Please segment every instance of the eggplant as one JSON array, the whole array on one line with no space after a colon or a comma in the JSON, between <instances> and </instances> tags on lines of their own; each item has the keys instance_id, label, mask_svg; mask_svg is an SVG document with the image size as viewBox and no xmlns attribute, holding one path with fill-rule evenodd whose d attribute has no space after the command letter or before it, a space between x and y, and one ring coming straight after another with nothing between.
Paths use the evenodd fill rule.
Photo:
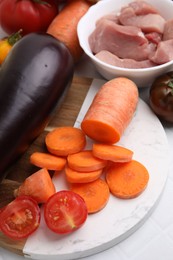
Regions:
<instances>
[{"instance_id":1,"label":"eggplant","mask_svg":"<svg viewBox=\"0 0 173 260\"><path fill-rule=\"evenodd\" d=\"M44 33L30 33L22 38L21 40L14 45L0 69L0 182L7 175L7 171L19 158L27 149L34 139L40 135L49 121L55 109L62 101L68 88L71 84L74 72L74 64L73 59L69 51L64 44L48 34Z\"/></svg>"}]
</instances>

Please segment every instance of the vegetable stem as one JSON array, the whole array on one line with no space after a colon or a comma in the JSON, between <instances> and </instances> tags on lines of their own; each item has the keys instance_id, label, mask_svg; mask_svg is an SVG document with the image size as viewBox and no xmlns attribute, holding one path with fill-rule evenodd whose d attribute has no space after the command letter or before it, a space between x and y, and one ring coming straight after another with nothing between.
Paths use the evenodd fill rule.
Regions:
<instances>
[{"instance_id":1,"label":"vegetable stem","mask_svg":"<svg viewBox=\"0 0 173 260\"><path fill-rule=\"evenodd\" d=\"M173 88L173 80L170 80L168 84L169 87L172 88Z\"/></svg>"},{"instance_id":2,"label":"vegetable stem","mask_svg":"<svg viewBox=\"0 0 173 260\"><path fill-rule=\"evenodd\" d=\"M9 36L7 40L10 45L13 46L16 42L22 38L21 34L22 30L21 28L18 32L14 33L13 34Z\"/></svg>"},{"instance_id":3,"label":"vegetable stem","mask_svg":"<svg viewBox=\"0 0 173 260\"><path fill-rule=\"evenodd\" d=\"M48 2L40 0L31 0L36 3L45 5L50 6L51 6Z\"/></svg>"}]
</instances>

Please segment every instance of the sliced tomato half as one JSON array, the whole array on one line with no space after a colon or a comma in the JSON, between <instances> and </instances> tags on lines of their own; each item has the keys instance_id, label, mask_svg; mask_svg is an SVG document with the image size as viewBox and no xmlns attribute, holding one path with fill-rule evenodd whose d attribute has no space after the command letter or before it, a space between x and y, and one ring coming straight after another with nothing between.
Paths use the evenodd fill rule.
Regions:
<instances>
[{"instance_id":1,"label":"sliced tomato half","mask_svg":"<svg viewBox=\"0 0 173 260\"><path fill-rule=\"evenodd\" d=\"M57 192L55 194L50 197L44 206L44 215L45 221L47 225L53 232L61 234L70 233L81 227L85 222L87 218L88 214L87 208L85 202L81 196L71 191L65 190Z\"/></svg>"},{"instance_id":2,"label":"sliced tomato half","mask_svg":"<svg viewBox=\"0 0 173 260\"><path fill-rule=\"evenodd\" d=\"M12 239L19 240L17 239L22 239L27 237L35 231L38 227L40 223L40 209L36 201L31 198L32 197L26 196L19 196L14 200L7 205L1 212L0 215L0 230L7 236Z\"/></svg>"}]
</instances>

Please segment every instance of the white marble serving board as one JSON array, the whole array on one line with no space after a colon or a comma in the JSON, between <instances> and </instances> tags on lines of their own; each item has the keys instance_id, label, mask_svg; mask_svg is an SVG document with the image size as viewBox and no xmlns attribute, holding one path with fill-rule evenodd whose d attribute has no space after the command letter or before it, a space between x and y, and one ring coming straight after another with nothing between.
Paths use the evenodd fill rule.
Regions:
<instances>
[{"instance_id":1,"label":"white marble serving board","mask_svg":"<svg viewBox=\"0 0 173 260\"><path fill-rule=\"evenodd\" d=\"M28 238L23 250L24 256L36 259L45 259L68 260L80 258L100 252L113 246L126 238L142 225L157 204L164 188L167 179L169 162L168 154L169 154L166 135L160 122L145 102L140 99L137 109L133 119L121 139L117 144L124 146L134 151L134 158L144 164L148 170L150 175L150 179L146 190L137 198L129 200L121 200L111 195L107 206L100 212L89 216L83 227L72 233L67 235L57 235L50 231L46 226L42 216L40 228L32 235ZM90 88L77 119L75 126L80 127L80 123L90 104L95 94L104 82L103 80L94 80ZM67 188L63 173L54 177L53 180L57 189L58 190ZM88 148L92 142L88 138Z\"/></svg>"}]
</instances>

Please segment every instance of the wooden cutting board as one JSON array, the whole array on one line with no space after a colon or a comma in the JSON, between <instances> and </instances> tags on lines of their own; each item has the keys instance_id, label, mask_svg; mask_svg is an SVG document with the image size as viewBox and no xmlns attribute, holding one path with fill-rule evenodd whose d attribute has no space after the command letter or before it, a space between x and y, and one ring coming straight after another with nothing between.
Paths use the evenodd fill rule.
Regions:
<instances>
[{"instance_id":1,"label":"wooden cutting board","mask_svg":"<svg viewBox=\"0 0 173 260\"><path fill-rule=\"evenodd\" d=\"M108 203L104 209L100 214L93 214L88 217L86 225L81 229L70 234L70 240L68 236L60 237L47 229L44 221L41 221L40 226L34 234L24 241L16 242L12 241L1 235L0 238L0 245L10 251L27 256L33 259L53 259L64 260L75 259L95 254L109 248L125 239L139 228L149 216L159 200L167 178L169 166L168 150L168 144L165 132L161 123L145 102L140 99L133 118L118 144L129 148L135 153L133 158L144 164L149 171L150 177L147 187L143 193L137 198L130 200L121 200L111 195ZM32 152L45 149L44 140L46 133L55 127L65 125L74 125L78 127L91 103L93 98L105 81L97 79L93 79L79 78L75 77L62 106L58 109L49 125L18 162L9 172L7 178L2 185L8 182L8 187L10 187L9 181L14 183L14 181L22 182L27 176L35 171L33 166L29 162L29 157ZM67 188L63 175L60 174L52 177L57 190ZM89 139L86 144L91 146L93 141ZM0 200L4 197L0 189ZM106 225L103 224L106 218Z\"/></svg>"},{"instance_id":2,"label":"wooden cutting board","mask_svg":"<svg viewBox=\"0 0 173 260\"><path fill-rule=\"evenodd\" d=\"M52 119L49 124L45 130L33 143L26 152L14 166L10 169L6 178L0 185L0 208L7 203L12 199L12 195L6 198L4 192L8 187L8 193L16 187L27 177L36 170L34 169L36 168L29 163L29 157L33 151L44 151L45 149L44 142L44 138L47 132L52 128L60 126L73 126L74 124L80 109L82 105L91 83L92 79L74 76L72 83L65 97L63 102L60 107L56 110ZM23 255L23 248L25 244L25 240L19 241L10 240L1 233L0 234L0 247L4 248L20 255Z\"/></svg>"}]
</instances>

